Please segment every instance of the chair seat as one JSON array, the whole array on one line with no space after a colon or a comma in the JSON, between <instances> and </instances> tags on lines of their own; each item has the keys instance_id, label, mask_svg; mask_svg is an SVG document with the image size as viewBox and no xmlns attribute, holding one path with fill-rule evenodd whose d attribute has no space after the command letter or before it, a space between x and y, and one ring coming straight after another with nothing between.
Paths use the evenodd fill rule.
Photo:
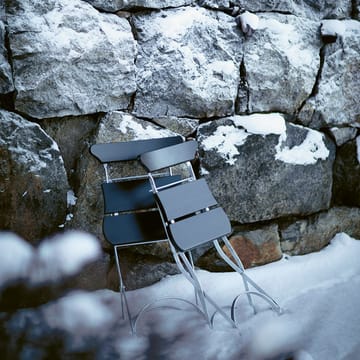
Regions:
<instances>
[{"instance_id":1,"label":"chair seat","mask_svg":"<svg viewBox=\"0 0 360 360\"><path fill-rule=\"evenodd\" d=\"M227 235L231 232L231 225L223 209L219 207L184 219L169 225L169 229L171 238L176 247L181 251L187 251L221 237Z\"/></svg>"},{"instance_id":2,"label":"chair seat","mask_svg":"<svg viewBox=\"0 0 360 360\"><path fill-rule=\"evenodd\" d=\"M154 211L122 214L115 216L105 216L103 220L103 232L106 239L108 241L113 245L135 245L141 243L156 241L166 240L167 238L159 212L156 210Z\"/></svg>"},{"instance_id":3,"label":"chair seat","mask_svg":"<svg viewBox=\"0 0 360 360\"><path fill-rule=\"evenodd\" d=\"M213 196L204 178L193 181L171 188L165 190L161 190L158 194L159 199L168 220L179 218L217 204L217 202Z\"/></svg>"}]
</instances>

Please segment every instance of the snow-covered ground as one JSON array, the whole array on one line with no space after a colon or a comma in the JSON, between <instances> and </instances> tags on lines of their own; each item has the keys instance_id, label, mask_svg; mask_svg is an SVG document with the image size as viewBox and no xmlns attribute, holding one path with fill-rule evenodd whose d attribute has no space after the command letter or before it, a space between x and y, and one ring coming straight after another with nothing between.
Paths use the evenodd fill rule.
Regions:
<instances>
[{"instance_id":1,"label":"snow-covered ground","mask_svg":"<svg viewBox=\"0 0 360 360\"><path fill-rule=\"evenodd\" d=\"M214 328L210 329L203 318L192 307L184 305L179 302L162 302L158 304L176 305L183 308L179 310L170 307L152 310L144 314L137 323L137 335L131 335L127 322L120 319L120 295L107 289L90 293L76 291L53 303L45 305L44 313L47 320L52 326L65 329L75 336L103 334L110 328L116 329L113 333L116 352L121 359L212 359L224 360L240 359L251 360L280 359L279 354L292 353L293 358L299 360L360 359L360 242L342 233L337 235L326 248L319 252L301 256L285 257L277 262L247 270L248 274L274 297L285 310L280 316L273 312L263 303L259 304L259 312L254 316L245 298L239 303L237 314L239 325L238 329L231 328L220 316L216 315ZM128 292L128 297L131 310L134 314L145 304L161 297L179 297L189 300L193 299L192 287L182 275L168 276L153 286ZM222 306L228 306L236 295L242 291L241 278L235 273L212 273L198 270L198 275L205 290Z\"/></svg>"}]
</instances>

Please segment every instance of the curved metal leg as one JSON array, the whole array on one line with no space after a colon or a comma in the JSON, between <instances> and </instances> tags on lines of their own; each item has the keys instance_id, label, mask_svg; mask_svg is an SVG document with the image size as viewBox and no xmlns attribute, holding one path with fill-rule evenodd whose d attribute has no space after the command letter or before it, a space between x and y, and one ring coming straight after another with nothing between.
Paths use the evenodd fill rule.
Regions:
<instances>
[{"instance_id":1,"label":"curved metal leg","mask_svg":"<svg viewBox=\"0 0 360 360\"><path fill-rule=\"evenodd\" d=\"M179 269L186 278L193 286L199 298L203 312L205 316L210 327L212 327L213 323L212 318L210 319L206 303L207 300L224 318L226 320L230 323L232 327L236 328L237 327L235 323L217 304L208 294L204 292L198 279L193 268L184 253L177 253L171 244L171 246L174 257Z\"/></svg>"},{"instance_id":2,"label":"curved metal leg","mask_svg":"<svg viewBox=\"0 0 360 360\"><path fill-rule=\"evenodd\" d=\"M269 303L271 302L272 307L277 313L281 314L281 308L272 297L268 294L256 283L245 273L243 265L239 257L232 247L229 241L225 236L222 239L233 257L234 261L229 258L225 253L216 239L214 242L215 247L219 254L229 266L241 275L243 279L245 286L245 292L247 295L250 304L253 308L255 313L256 311L253 302L250 295L254 295L255 292L249 291L248 283L255 288L257 292L263 295L263 298L267 299Z\"/></svg>"},{"instance_id":3,"label":"curved metal leg","mask_svg":"<svg viewBox=\"0 0 360 360\"><path fill-rule=\"evenodd\" d=\"M121 297L122 315L123 319L125 319L125 315L124 308L126 309L128 319L132 334L133 332L134 334L134 327L132 321L129 307L126 295L126 289L123 280L120 265L119 256L117 250L117 246L114 246L114 250L116 263L119 279L119 289Z\"/></svg>"}]
</instances>

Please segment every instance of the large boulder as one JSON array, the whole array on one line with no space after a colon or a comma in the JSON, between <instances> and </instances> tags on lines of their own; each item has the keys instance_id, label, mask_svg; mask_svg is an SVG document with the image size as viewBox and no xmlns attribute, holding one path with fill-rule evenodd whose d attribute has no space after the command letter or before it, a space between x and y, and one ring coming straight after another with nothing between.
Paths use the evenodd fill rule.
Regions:
<instances>
[{"instance_id":1,"label":"large boulder","mask_svg":"<svg viewBox=\"0 0 360 360\"><path fill-rule=\"evenodd\" d=\"M339 205L356 206L360 207L360 135L357 138L345 144L338 149L334 166L334 202Z\"/></svg>"},{"instance_id":2,"label":"large boulder","mask_svg":"<svg viewBox=\"0 0 360 360\"><path fill-rule=\"evenodd\" d=\"M239 68L242 56L242 43L243 39L232 17L220 12L210 11L196 7L177 8L158 13L142 14L134 17L134 23L137 34L139 46L139 54L136 64L138 70L137 87L134 110L136 114L148 117L174 116L198 118L227 115L234 112L234 106L239 80Z\"/></svg>"},{"instance_id":3,"label":"large boulder","mask_svg":"<svg viewBox=\"0 0 360 360\"><path fill-rule=\"evenodd\" d=\"M188 5L194 2L193 0L84 0L91 4L95 7L104 11L111 12L115 12L121 10L137 9L139 8L160 9L178 7Z\"/></svg>"},{"instance_id":4,"label":"large boulder","mask_svg":"<svg viewBox=\"0 0 360 360\"><path fill-rule=\"evenodd\" d=\"M136 55L136 44L128 21L113 14L101 14L90 5L80 0L46 0L39 2L28 0L8 0L6 4L9 38L12 55L15 86L17 93L15 104L16 110L36 118L46 118L86 114L117 109L126 109L136 88L134 59Z\"/></svg>"},{"instance_id":5,"label":"large boulder","mask_svg":"<svg viewBox=\"0 0 360 360\"><path fill-rule=\"evenodd\" d=\"M200 126L198 130L198 138L200 145L200 161L201 171L206 178L214 194L232 220L241 223L248 223L273 219L291 215L305 215L329 208L331 199L332 179L332 168L335 155L335 146L329 138L320 132L286 122L280 114L254 114L247 116L235 116L209 122Z\"/></svg>"},{"instance_id":6,"label":"large boulder","mask_svg":"<svg viewBox=\"0 0 360 360\"><path fill-rule=\"evenodd\" d=\"M225 0L201 0L200 3L204 6L216 9L224 10L229 9L231 3L231 8L235 7L253 12L274 12L290 14L309 19L317 20L327 18L350 18L352 14L352 0L341 0L335 2L331 0L319 0L315 1L301 0L264 1L260 0L235 0L231 1Z\"/></svg>"},{"instance_id":7,"label":"large boulder","mask_svg":"<svg viewBox=\"0 0 360 360\"><path fill-rule=\"evenodd\" d=\"M328 28L328 33L332 29L337 37L336 41L325 46L324 55L324 61L322 69L315 94L306 101L299 114L299 119L304 125L316 128L351 125L360 126L360 59L359 55L360 51L360 21L348 20L345 21L333 21Z\"/></svg>"},{"instance_id":8,"label":"large boulder","mask_svg":"<svg viewBox=\"0 0 360 360\"><path fill-rule=\"evenodd\" d=\"M35 242L58 229L65 219L67 207L67 194L69 187L62 157L56 143L43 131L39 125L28 121L16 114L0 109L0 228L12 230L29 241Z\"/></svg>"},{"instance_id":9,"label":"large boulder","mask_svg":"<svg viewBox=\"0 0 360 360\"><path fill-rule=\"evenodd\" d=\"M7 50L5 46L5 26L3 21L3 12L4 14L2 3L0 6L0 94L4 94L12 92L14 89L11 67L8 61L8 57Z\"/></svg>"},{"instance_id":10,"label":"large boulder","mask_svg":"<svg viewBox=\"0 0 360 360\"><path fill-rule=\"evenodd\" d=\"M291 114L295 112L311 94L316 80L320 62L319 52L321 43L318 33L319 23L314 21L293 16L273 13L269 14L265 13L259 15L259 21L258 28L245 43L242 71L242 76L248 90L247 103L240 98L238 112L269 112L278 111Z\"/></svg>"},{"instance_id":11,"label":"large boulder","mask_svg":"<svg viewBox=\"0 0 360 360\"><path fill-rule=\"evenodd\" d=\"M284 252L293 255L299 255L321 250L325 246L326 246L335 235L340 232L344 232L353 237L359 239L360 237L360 208L334 207L329 210L312 216L306 219L299 220L282 227L280 231L281 241L281 247Z\"/></svg>"}]
</instances>

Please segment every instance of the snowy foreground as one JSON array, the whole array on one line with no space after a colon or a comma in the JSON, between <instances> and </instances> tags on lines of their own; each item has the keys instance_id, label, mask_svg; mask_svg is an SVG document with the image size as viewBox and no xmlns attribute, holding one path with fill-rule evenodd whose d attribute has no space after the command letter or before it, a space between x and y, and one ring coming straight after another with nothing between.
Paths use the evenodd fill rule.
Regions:
<instances>
[{"instance_id":1,"label":"snowy foreground","mask_svg":"<svg viewBox=\"0 0 360 360\"><path fill-rule=\"evenodd\" d=\"M245 300L239 303L238 313L239 329L234 329L220 317L216 315L214 329L210 329L203 318L194 309L179 302L172 303L183 310L166 307L149 311L142 316L137 325L137 335L131 335L127 322L122 320L119 326L120 310L120 294L107 290L103 290L91 293L76 291L54 303L45 305L45 315L49 323L72 333L74 337L88 335L100 336L112 326L115 330L113 334L119 359L250 359L286 359L278 355L291 353L294 359L309 360L360 359L360 241L351 238L345 234L338 234L326 248L319 252L302 256L286 257L275 263L247 270L248 274L271 294L284 309L284 313L280 316L268 309L266 304L259 303L260 312L253 316ZM193 292L187 281L180 275L168 277L152 286L134 291L128 292L130 307L134 314L145 304L159 297L181 297L189 300L193 300ZM240 277L233 273L211 273L204 271L198 271L199 276L205 290L220 304L224 306L231 304L231 300L242 290ZM160 304L172 304L169 301Z\"/></svg>"}]
</instances>

